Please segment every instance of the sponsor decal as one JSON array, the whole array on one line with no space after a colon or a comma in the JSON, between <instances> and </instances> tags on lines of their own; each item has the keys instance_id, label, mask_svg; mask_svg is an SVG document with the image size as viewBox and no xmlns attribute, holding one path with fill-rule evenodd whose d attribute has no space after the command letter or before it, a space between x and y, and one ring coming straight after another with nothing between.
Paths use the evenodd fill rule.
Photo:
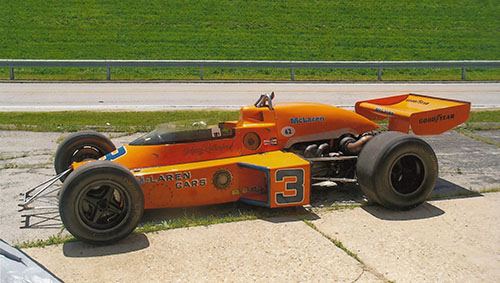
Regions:
<instances>
[{"instance_id":1,"label":"sponsor decal","mask_svg":"<svg viewBox=\"0 0 500 283\"><path fill-rule=\"evenodd\" d=\"M292 127L288 126L283 128L282 127L281 134L286 137L290 137L294 135L295 133L295 129Z\"/></svg>"},{"instance_id":2,"label":"sponsor decal","mask_svg":"<svg viewBox=\"0 0 500 283\"><path fill-rule=\"evenodd\" d=\"M250 192L255 192L264 191L264 188L259 186L253 186L250 188Z\"/></svg>"},{"instance_id":3,"label":"sponsor decal","mask_svg":"<svg viewBox=\"0 0 500 283\"><path fill-rule=\"evenodd\" d=\"M320 117L300 117L290 118L290 122L291 124L295 124L312 123L325 121L325 118L322 116L318 116Z\"/></svg>"},{"instance_id":4,"label":"sponsor decal","mask_svg":"<svg viewBox=\"0 0 500 283\"><path fill-rule=\"evenodd\" d=\"M277 138L272 138L269 140L264 140L263 143L265 145L277 145L278 143Z\"/></svg>"},{"instance_id":5,"label":"sponsor decal","mask_svg":"<svg viewBox=\"0 0 500 283\"><path fill-rule=\"evenodd\" d=\"M125 155L126 153L126 148L122 146L114 151L106 155L105 156L103 160L108 160L110 161L115 160Z\"/></svg>"},{"instance_id":6,"label":"sponsor decal","mask_svg":"<svg viewBox=\"0 0 500 283\"><path fill-rule=\"evenodd\" d=\"M202 178L198 179L192 178L190 170L184 172L168 173L164 174L152 175L147 176L137 177L138 182L142 185L144 184L165 183L174 183L175 189L181 189L193 187L203 187L207 185L207 178Z\"/></svg>"},{"instance_id":7,"label":"sponsor decal","mask_svg":"<svg viewBox=\"0 0 500 283\"><path fill-rule=\"evenodd\" d=\"M407 99L407 102L420 104L425 105L427 105L431 102L422 101L424 100L419 100Z\"/></svg>"},{"instance_id":8,"label":"sponsor decal","mask_svg":"<svg viewBox=\"0 0 500 283\"><path fill-rule=\"evenodd\" d=\"M443 114L439 114L433 117L424 118L419 120L419 124L431 123L435 123L446 120L453 119L455 118L454 114L447 114L449 115Z\"/></svg>"},{"instance_id":9,"label":"sponsor decal","mask_svg":"<svg viewBox=\"0 0 500 283\"><path fill-rule=\"evenodd\" d=\"M229 144L217 144L207 143L200 147L194 147L188 148L184 150L184 155L201 155L205 153L216 153L220 152L221 153L225 151L231 151L233 147L233 143Z\"/></svg>"},{"instance_id":10,"label":"sponsor decal","mask_svg":"<svg viewBox=\"0 0 500 283\"><path fill-rule=\"evenodd\" d=\"M258 186L254 186L250 188L245 186L241 190L239 189L235 189L231 191L232 196L241 195L239 194L244 195L250 192L256 192L263 191L263 188Z\"/></svg>"},{"instance_id":11,"label":"sponsor decal","mask_svg":"<svg viewBox=\"0 0 500 283\"><path fill-rule=\"evenodd\" d=\"M376 106L375 111L386 114L390 115L394 115L394 112L389 110L383 109L379 107L377 107Z\"/></svg>"}]
</instances>

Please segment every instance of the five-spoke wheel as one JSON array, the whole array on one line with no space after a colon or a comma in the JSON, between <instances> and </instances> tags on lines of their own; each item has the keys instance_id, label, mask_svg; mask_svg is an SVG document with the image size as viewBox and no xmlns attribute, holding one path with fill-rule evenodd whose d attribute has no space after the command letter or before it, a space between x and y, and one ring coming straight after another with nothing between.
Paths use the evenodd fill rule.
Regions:
<instances>
[{"instance_id":1,"label":"five-spoke wheel","mask_svg":"<svg viewBox=\"0 0 500 283\"><path fill-rule=\"evenodd\" d=\"M144 198L140 185L130 171L120 164L108 161L93 161L81 166L71 173L65 181L60 196L59 210L62 221L69 232L79 239L94 244L105 244L115 242L129 235L138 224L142 216L144 205Z\"/></svg>"}]
</instances>

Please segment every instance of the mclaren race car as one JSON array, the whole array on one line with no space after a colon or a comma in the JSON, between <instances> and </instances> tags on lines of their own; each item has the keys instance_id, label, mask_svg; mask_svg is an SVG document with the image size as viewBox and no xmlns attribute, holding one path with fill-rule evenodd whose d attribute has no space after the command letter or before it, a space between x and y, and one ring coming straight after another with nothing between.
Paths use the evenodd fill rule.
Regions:
<instances>
[{"instance_id":1,"label":"mclaren race car","mask_svg":"<svg viewBox=\"0 0 500 283\"><path fill-rule=\"evenodd\" d=\"M48 181L49 185L59 180L63 182L59 197L59 214L64 225L77 239L96 244L112 243L125 237L135 229L141 219L144 209L196 206L239 201L272 208L305 205L309 203L311 186L323 181L358 183L366 197L385 207L399 210L410 209L424 202L434 188L438 173L438 163L434 151L425 141L409 133L410 127L415 135L439 134L467 121L471 103L412 94L408 94L357 102L354 112L328 105L313 103L273 103L274 93L262 95L254 105L242 107L238 121L227 121L212 125L200 121L186 124L166 124L124 146L116 148L110 139L97 132L84 131L71 134L58 147L55 158L56 177ZM372 120L388 119L388 131L377 133L378 126ZM22 206L26 207L38 193L31 189L25 196Z\"/></svg>"}]
</instances>

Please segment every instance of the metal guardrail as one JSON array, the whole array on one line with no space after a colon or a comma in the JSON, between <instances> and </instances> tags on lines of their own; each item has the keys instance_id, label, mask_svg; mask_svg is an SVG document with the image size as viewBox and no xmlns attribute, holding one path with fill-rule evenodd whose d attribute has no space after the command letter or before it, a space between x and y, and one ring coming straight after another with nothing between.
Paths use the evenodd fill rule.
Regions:
<instances>
[{"instance_id":1,"label":"metal guardrail","mask_svg":"<svg viewBox=\"0 0 500 283\"><path fill-rule=\"evenodd\" d=\"M466 80L466 68L500 68L500 60L429 61L261 61L239 60L42 60L20 59L0 59L0 67L6 67L10 68L10 79L14 81L15 77L14 68L27 67L41 68L60 67L97 68L107 68L107 80L111 80L111 68L136 68L140 67L161 68L200 68L200 79L204 80L204 68L281 68L290 69L290 76L291 80L295 80L295 69L301 68L320 69L318 68L341 69L356 69L360 68L369 69L378 69L378 80L382 80L382 75L383 69L392 68L462 68L462 80Z\"/></svg>"}]
</instances>

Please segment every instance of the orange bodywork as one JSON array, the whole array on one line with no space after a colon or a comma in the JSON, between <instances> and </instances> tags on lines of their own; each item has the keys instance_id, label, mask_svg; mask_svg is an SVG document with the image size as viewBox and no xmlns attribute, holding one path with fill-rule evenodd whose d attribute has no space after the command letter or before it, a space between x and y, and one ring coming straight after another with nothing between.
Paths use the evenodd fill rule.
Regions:
<instances>
[{"instance_id":1,"label":"orange bodywork","mask_svg":"<svg viewBox=\"0 0 500 283\"><path fill-rule=\"evenodd\" d=\"M407 94L390 97L357 102L355 107L356 112L372 120L378 120L389 119L389 130L408 133L411 125L412 131L418 135L433 135L440 134L468 120L470 109L470 102L466 102L432 97L415 94Z\"/></svg>"},{"instance_id":2,"label":"orange bodywork","mask_svg":"<svg viewBox=\"0 0 500 283\"><path fill-rule=\"evenodd\" d=\"M254 204L270 207L282 207L309 204L309 191L310 183L309 163L295 154L278 151L273 151L265 153L206 161L133 170L134 175L138 178L145 196L145 208L180 207L232 202L240 200Z\"/></svg>"},{"instance_id":3,"label":"orange bodywork","mask_svg":"<svg viewBox=\"0 0 500 283\"><path fill-rule=\"evenodd\" d=\"M329 105L310 103L285 103L274 105L246 106L241 109L239 120L221 123L208 139L146 145L128 144L100 158L119 163L130 169L142 187L145 201L144 209L194 206L239 201L270 207L282 207L308 204L311 184L311 165L306 159L288 151L294 144L337 139L347 134L355 136L377 129L377 125L369 120L387 117L388 113L383 113L372 107L373 101L367 101L356 104L356 110L363 115ZM411 108L408 96L404 99L394 98L375 102L391 108L393 115L388 118L405 117L413 127L414 131L421 128L413 126L413 119L420 119L406 113L405 108ZM74 171L85 162L72 164ZM417 109L422 106L418 104L410 109ZM463 117L455 114L456 120ZM433 100L429 99L429 104L434 104ZM404 131L403 126L396 127Z\"/></svg>"}]
</instances>

